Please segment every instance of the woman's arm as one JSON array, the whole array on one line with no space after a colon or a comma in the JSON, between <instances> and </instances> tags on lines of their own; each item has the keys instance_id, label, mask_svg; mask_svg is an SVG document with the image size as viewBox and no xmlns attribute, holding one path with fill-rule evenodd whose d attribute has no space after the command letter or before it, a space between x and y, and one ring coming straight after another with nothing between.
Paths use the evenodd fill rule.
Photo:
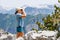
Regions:
<instances>
[{"instance_id":1,"label":"woman's arm","mask_svg":"<svg viewBox=\"0 0 60 40\"><path fill-rule=\"evenodd\" d=\"M23 12L21 17L24 18L26 17L26 13Z\"/></svg>"}]
</instances>

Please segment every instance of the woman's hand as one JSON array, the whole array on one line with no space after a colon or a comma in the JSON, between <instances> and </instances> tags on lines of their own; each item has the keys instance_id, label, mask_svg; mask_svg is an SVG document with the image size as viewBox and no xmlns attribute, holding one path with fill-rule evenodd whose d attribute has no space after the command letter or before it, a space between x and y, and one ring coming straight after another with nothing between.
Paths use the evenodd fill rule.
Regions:
<instances>
[{"instance_id":1,"label":"woman's hand","mask_svg":"<svg viewBox=\"0 0 60 40\"><path fill-rule=\"evenodd\" d=\"M21 17L24 18L26 17L26 13L23 12Z\"/></svg>"}]
</instances>

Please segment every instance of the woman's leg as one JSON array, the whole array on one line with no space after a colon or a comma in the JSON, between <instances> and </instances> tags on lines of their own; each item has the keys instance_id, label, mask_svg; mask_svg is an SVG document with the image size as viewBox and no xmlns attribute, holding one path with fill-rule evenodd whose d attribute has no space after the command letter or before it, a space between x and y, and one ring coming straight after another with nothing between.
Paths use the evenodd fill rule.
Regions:
<instances>
[{"instance_id":1,"label":"woman's leg","mask_svg":"<svg viewBox=\"0 0 60 40\"><path fill-rule=\"evenodd\" d=\"M17 32L17 39L19 37L23 37L24 35L24 33L22 32Z\"/></svg>"},{"instance_id":2,"label":"woman's leg","mask_svg":"<svg viewBox=\"0 0 60 40\"><path fill-rule=\"evenodd\" d=\"M24 36L23 27L19 26L18 28L17 26L17 39L19 37L23 37Z\"/></svg>"}]
</instances>

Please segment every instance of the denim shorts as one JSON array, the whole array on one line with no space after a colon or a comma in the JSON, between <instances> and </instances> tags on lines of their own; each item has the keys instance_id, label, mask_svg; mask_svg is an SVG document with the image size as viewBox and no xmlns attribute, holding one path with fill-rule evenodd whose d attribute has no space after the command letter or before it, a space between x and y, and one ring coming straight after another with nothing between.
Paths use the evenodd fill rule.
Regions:
<instances>
[{"instance_id":1,"label":"denim shorts","mask_svg":"<svg viewBox=\"0 0 60 40\"><path fill-rule=\"evenodd\" d=\"M23 27L19 26L18 28L17 26L17 32L23 32Z\"/></svg>"}]
</instances>

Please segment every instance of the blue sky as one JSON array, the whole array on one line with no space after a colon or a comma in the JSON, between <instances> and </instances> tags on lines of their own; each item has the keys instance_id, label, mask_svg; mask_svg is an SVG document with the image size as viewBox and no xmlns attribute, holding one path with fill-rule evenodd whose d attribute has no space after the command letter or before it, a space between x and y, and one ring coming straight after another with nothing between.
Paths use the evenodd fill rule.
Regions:
<instances>
[{"instance_id":1,"label":"blue sky","mask_svg":"<svg viewBox=\"0 0 60 40\"><path fill-rule=\"evenodd\" d=\"M58 4L58 0L0 0L0 6L1 6L6 9L17 8L24 8L28 6L39 8L50 8L46 5L51 5Z\"/></svg>"}]
</instances>

